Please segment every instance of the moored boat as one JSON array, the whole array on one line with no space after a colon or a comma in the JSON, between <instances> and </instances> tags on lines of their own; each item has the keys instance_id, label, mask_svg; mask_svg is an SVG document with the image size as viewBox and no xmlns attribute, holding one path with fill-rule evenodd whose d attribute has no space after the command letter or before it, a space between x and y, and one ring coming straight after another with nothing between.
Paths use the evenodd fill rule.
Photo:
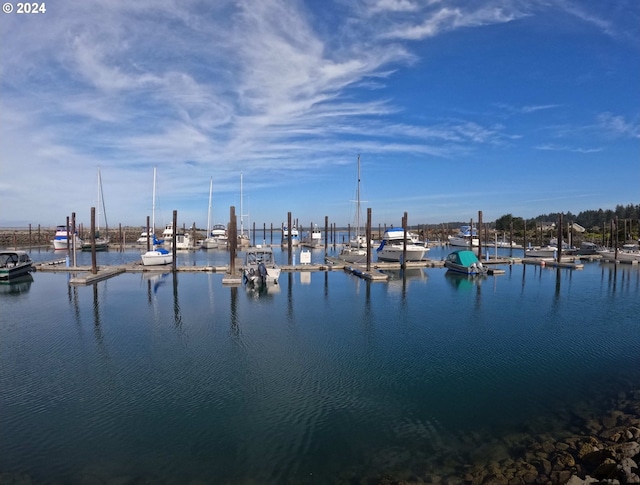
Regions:
<instances>
[{"instance_id":1,"label":"moored boat","mask_svg":"<svg viewBox=\"0 0 640 485\"><path fill-rule=\"evenodd\" d=\"M16 278L25 275L33 270L33 262L27 252L22 250L4 250L0 252L0 280L7 280Z\"/></svg>"},{"instance_id":2,"label":"moored boat","mask_svg":"<svg viewBox=\"0 0 640 485\"><path fill-rule=\"evenodd\" d=\"M55 250L65 250L69 247L72 250L75 243L75 249L81 249L83 242L78 235L76 230L76 233L72 235L70 229L69 231L66 225L57 225L56 232L53 240L51 241L53 245Z\"/></svg>"},{"instance_id":3,"label":"moored boat","mask_svg":"<svg viewBox=\"0 0 640 485\"><path fill-rule=\"evenodd\" d=\"M322 234L316 223L312 229L303 236L302 241L302 245L306 247L312 247L310 248L318 247L322 247Z\"/></svg>"},{"instance_id":4,"label":"moored boat","mask_svg":"<svg viewBox=\"0 0 640 485\"><path fill-rule=\"evenodd\" d=\"M277 264L272 250L268 247L254 247L246 250L243 271L244 278L247 283L256 286L273 283L277 285L281 270Z\"/></svg>"},{"instance_id":5,"label":"moored boat","mask_svg":"<svg viewBox=\"0 0 640 485\"><path fill-rule=\"evenodd\" d=\"M474 252L470 250L458 250L449 254L444 261L444 266L451 271L468 275L477 275L486 274L486 269L479 260Z\"/></svg>"},{"instance_id":6,"label":"moored boat","mask_svg":"<svg viewBox=\"0 0 640 485\"><path fill-rule=\"evenodd\" d=\"M172 264L173 260L173 253L164 248L154 248L142 254L142 262L144 266L152 266Z\"/></svg>"},{"instance_id":7,"label":"moored boat","mask_svg":"<svg viewBox=\"0 0 640 485\"><path fill-rule=\"evenodd\" d=\"M460 227L460 228L458 233L454 236L449 236L448 238L450 246L463 247L479 247L479 240L476 228L468 225L464 225Z\"/></svg>"},{"instance_id":8,"label":"moored boat","mask_svg":"<svg viewBox=\"0 0 640 485\"><path fill-rule=\"evenodd\" d=\"M380 246L376 249L378 261L393 262L401 262L404 254L406 255L406 261L419 261L423 259L424 255L430 248L414 244L411 239L409 234L406 233L403 228L389 228L384 234ZM405 239L406 241L406 254L405 252Z\"/></svg>"},{"instance_id":9,"label":"moored boat","mask_svg":"<svg viewBox=\"0 0 640 485\"><path fill-rule=\"evenodd\" d=\"M536 247L530 247L524 250L524 257L551 259L555 258L557 253L558 248L554 246L546 245L548 246Z\"/></svg>"}]
</instances>

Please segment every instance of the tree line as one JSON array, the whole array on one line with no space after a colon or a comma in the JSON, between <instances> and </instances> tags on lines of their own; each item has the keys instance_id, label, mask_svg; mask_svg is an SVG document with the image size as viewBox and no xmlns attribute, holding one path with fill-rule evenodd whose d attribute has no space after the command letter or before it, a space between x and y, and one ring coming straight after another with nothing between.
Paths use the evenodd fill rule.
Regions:
<instances>
[{"instance_id":1,"label":"tree line","mask_svg":"<svg viewBox=\"0 0 640 485\"><path fill-rule=\"evenodd\" d=\"M640 217L640 205L629 204L627 205L617 205L614 210L609 209L585 210L575 215L570 212L562 213L564 223L574 222L584 227L590 232L601 232L603 227L608 227L614 219L633 221L637 224ZM513 229L520 231L524 229L524 219L520 217L516 217L511 214L506 214L495 220L495 229L501 231L509 231L513 222ZM560 213L550 213L548 214L542 214L526 221L528 229L536 224L545 223L554 223L558 221Z\"/></svg>"}]
</instances>

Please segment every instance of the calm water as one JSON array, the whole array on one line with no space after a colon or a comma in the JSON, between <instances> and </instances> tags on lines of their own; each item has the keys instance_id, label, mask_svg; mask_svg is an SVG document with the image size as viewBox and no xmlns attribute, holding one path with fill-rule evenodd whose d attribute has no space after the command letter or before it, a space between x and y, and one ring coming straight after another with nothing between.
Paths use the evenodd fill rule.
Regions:
<instances>
[{"instance_id":1,"label":"calm water","mask_svg":"<svg viewBox=\"0 0 640 485\"><path fill-rule=\"evenodd\" d=\"M64 483L132 483L137 479L153 483L334 483L382 472L413 474L456 468L451 462L469 462L482 457L482 445L519 434L560 433L569 428L573 406L596 406L607 397L640 385L640 268L594 262L577 271L518 265L505 268L507 274L475 280L452 276L437 268L392 273L388 283L368 283L341 271L322 273L282 273L280 284L264 294L223 286L221 274L180 273L153 276L127 273L89 287L69 287L67 274L35 273L31 284L0 287L0 472L27 473L37 481ZM226 251L180 253L178 265L227 264ZM139 251L113 252L98 255L98 264L138 261ZM49 250L31 254L35 260L58 259ZM432 249L431 257L438 259L450 250ZM79 264L90 262L90 254L80 254ZM315 250L313 261L322 260L323 250ZM277 249L279 261L285 263L288 255Z\"/></svg>"}]
</instances>

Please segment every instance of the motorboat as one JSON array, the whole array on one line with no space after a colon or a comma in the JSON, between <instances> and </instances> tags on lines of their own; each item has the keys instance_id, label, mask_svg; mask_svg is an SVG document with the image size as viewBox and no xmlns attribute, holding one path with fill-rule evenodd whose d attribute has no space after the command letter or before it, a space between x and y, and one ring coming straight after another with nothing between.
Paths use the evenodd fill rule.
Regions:
<instances>
[{"instance_id":1,"label":"motorboat","mask_svg":"<svg viewBox=\"0 0 640 485\"><path fill-rule=\"evenodd\" d=\"M449 245L459 247L479 247L479 240L476 228L469 225L464 225L460 227L460 228L458 233L454 236L448 236Z\"/></svg>"},{"instance_id":2,"label":"motorboat","mask_svg":"<svg viewBox=\"0 0 640 485\"><path fill-rule=\"evenodd\" d=\"M594 255L598 254L598 250L602 249L596 244L592 242L586 241L582 241L578 250L577 255Z\"/></svg>"},{"instance_id":3,"label":"motorboat","mask_svg":"<svg viewBox=\"0 0 640 485\"><path fill-rule=\"evenodd\" d=\"M555 246L546 245L548 246L536 247L530 247L524 250L524 257L538 258L549 259L555 259L558 250L559 249Z\"/></svg>"},{"instance_id":4,"label":"motorboat","mask_svg":"<svg viewBox=\"0 0 640 485\"><path fill-rule=\"evenodd\" d=\"M203 247L207 249L226 249L228 244L228 238L226 229L225 225L221 224L215 224L210 231L208 236L203 243Z\"/></svg>"},{"instance_id":5,"label":"motorboat","mask_svg":"<svg viewBox=\"0 0 640 485\"><path fill-rule=\"evenodd\" d=\"M171 222L166 224L162 234L163 240L171 244L173 239L174 233L173 223Z\"/></svg>"},{"instance_id":6,"label":"motorboat","mask_svg":"<svg viewBox=\"0 0 640 485\"><path fill-rule=\"evenodd\" d=\"M78 236L77 231L72 236L66 225L57 225L56 232L53 240L51 241L53 245L55 250L66 250L68 247L73 250L74 244L76 249L80 249L83 243L82 239Z\"/></svg>"},{"instance_id":7,"label":"motorboat","mask_svg":"<svg viewBox=\"0 0 640 485\"><path fill-rule=\"evenodd\" d=\"M175 246L177 250L190 250L195 248L195 245L193 239L189 233L183 234L176 234L174 240Z\"/></svg>"},{"instance_id":8,"label":"motorboat","mask_svg":"<svg viewBox=\"0 0 640 485\"><path fill-rule=\"evenodd\" d=\"M367 263L367 249L356 246L347 245L342 248L338 256L341 260L352 263Z\"/></svg>"},{"instance_id":9,"label":"motorboat","mask_svg":"<svg viewBox=\"0 0 640 485\"><path fill-rule=\"evenodd\" d=\"M0 280L7 280L16 278L27 274L33 270L33 262L27 252L22 250L4 250L0 252Z\"/></svg>"},{"instance_id":10,"label":"motorboat","mask_svg":"<svg viewBox=\"0 0 640 485\"><path fill-rule=\"evenodd\" d=\"M312 247L310 248L318 247L322 247L322 234L316 223L311 230L305 234L302 240L302 245L306 247Z\"/></svg>"},{"instance_id":11,"label":"motorboat","mask_svg":"<svg viewBox=\"0 0 640 485\"><path fill-rule=\"evenodd\" d=\"M408 233L402 228L389 228L384 234L380 246L376 249L378 261L393 262L401 262L405 251L405 240L406 242L406 257L405 261L419 261L423 259L424 255L429 249L424 246L417 245L413 243Z\"/></svg>"},{"instance_id":12,"label":"motorboat","mask_svg":"<svg viewBox=\"0 0 640 485\"><path fill-rule=\"evenodd\" d=\"M289 231L288 227L284 224L282 231L282 245L288 245L288 241L290 236L292 246L299 246L300 242L299 232L296 226L292 226L291 231Z\"/></svg>"},{"instance_id":13,"label":"motorboat","mask_svg":"<svg viewBox=\"0 0 640 485\"><path fill-rule=\"evenodd\" d=\"M244 278L247 283L256 286L273 283L277 285L281 270L275 262L274 253L270 247L254 247L246 250L243 271Z\"/></svg>"},{"instance_id":14,"label":"motorboat","mask_svg":"<svg viewBox=\"0 0 640 485\"><path fill-rule=\"evenodd\" d=\"M142 262L144 266L154 266L171 264L173 261L173 253L168 250L164 248L158 248L154 247L154 248L142 254Z\"/></svg>"},{"instance_id":15,"label":"motorboat","mask_svg":"<svg viewBox=\"0 0 640 485\"><path fill-rule=\"evenodd\" d=\"M447 256L444 262L444 266L449 270L457 273L461 273L467 275L479 275L486 274L487 271L474 252L470 250L456 250Z\"/></svg>"},{"instance_id":16,"label":"motorboat","mask_svg":"<svg viewBox=\"0 0 640 485\"><path fill-rule=\"evenodd\" d=\"M613 261L628 262L633 262L635 261L640 262L640 251L632 249L624 249L624 247L616 252L615 249L601 249L596 252L601 256L603 260Z\"/></svg>"}]
</instances>

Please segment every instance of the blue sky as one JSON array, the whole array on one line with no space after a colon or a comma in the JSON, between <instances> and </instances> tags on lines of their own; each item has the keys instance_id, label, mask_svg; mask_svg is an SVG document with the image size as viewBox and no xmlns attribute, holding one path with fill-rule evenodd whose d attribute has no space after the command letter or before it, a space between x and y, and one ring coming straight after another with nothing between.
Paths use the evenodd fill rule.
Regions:
<instances>
[{"instance_id":1,"label":"blue sky","mask_svg":"<svg viewBox=\"0 0 640 485\"><path fill-rule=\"evenodd\" d=\"M213 222L226 222L231 204L240 215L240 180L243 173L245 225L281 224L289 211L303 225L328 219L340 225L353 222L357 156L361 157L363 208L371 207L374 224L399 224L406 210L410 224L476 220L479 209L487 222L508 213L527 218L543 213L615 207L640 202L640 1L499 0L339 0L335 1L255 0L140 0L133 2L98 0L46 1L46 14L0 14L0 226L61 225L72 211L83 224L89 223L90 207L97 205L97 169L100 165L109 225L142 225L151 214L153 167L157 167L156 224L163 225L177 209L179 224L206 226L210 177L213 181Z\"/></svg>"}]
</instances>

